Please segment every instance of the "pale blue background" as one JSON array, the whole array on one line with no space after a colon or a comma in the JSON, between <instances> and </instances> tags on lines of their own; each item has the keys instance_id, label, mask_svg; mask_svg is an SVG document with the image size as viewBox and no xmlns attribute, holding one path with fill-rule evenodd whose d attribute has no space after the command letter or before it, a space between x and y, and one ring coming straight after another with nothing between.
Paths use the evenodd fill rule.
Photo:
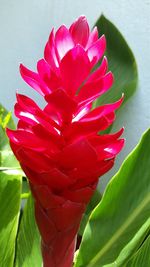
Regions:
<instances>
[{"instance_id":1,"label":"pale blue background","mask_svg":"<svg viewBox=\"0 0 150 267\"><path fill-rule=\"evenodd\" d=\"M119 28L128 42L136 57L139 71L139 88L137 92L120 113L115 128L120 128L123 124L125 127L126 146L119 157L115 167L106 177L102 179L101 188L103 188L107 180L119 167L125 157L137 143L142 133L150 124L150 85L149 87L150 74L150 0L83 0L53 0L0 0L0 102L4 104L9 110L13 110L13 105L15 101L15 93L16 89L30 96L34 96L40 103L41 100L34 91L26 86L19 76L18 68L20 61L30 68L35 69L37 60L42 57L43 49L50 31L53 26L57 27L64 22L67 26L77 17L82 14L86 15L92 28L94 23L102 12Z\"/></svg>"}]
</instances>

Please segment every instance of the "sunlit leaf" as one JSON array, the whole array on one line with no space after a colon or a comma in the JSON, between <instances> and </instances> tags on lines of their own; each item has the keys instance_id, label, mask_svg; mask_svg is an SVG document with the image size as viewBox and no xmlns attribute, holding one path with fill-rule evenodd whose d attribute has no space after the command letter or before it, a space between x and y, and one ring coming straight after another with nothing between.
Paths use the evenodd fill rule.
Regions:
<instances>
[{"instance_id":1,"label":"sunlit leaf","mask_svg":"<svg viewBox=\"0 0 150 267\"><path fill-rule=\"evenodd\" d=\"M15 254L15 245L18 226L18 223L20 211L20 206L21 184L21 176L15 171L6 171L4 172L0 171L0 266L3 267L13 267L14 260Z\"/></svg>"}]
</instances>

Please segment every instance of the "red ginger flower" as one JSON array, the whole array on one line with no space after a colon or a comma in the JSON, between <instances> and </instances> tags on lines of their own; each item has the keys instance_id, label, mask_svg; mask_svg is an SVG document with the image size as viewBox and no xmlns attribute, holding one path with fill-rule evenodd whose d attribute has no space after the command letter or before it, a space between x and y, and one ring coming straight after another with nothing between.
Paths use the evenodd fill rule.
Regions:
<instances>
[{"instance_id":1,"label":"red ginger flower","mask_svg":"<svg viewBox=\"0 0 150 267\"><path fill-rule=\"evenodd\" d=\"M112 124L115 119L115 110L119 108L122 102L122 98L117 102L98 107L91 111L92 102L111 87L113 82L113 76L111 72L107 72L107 59L104 57L98 69L91 73L93 67L98 63L104 53L106 45L106 41L104 35L98 39L98 32L96 26L91 32L85 16L81 16L67 29L64 25L59 28L56 33L52 30L44 52L44 59L39 60L37 64L37 73L30 71L21 64L20 71L23 78L26 82L43 96L47 102L45 108L41 109L33 100L26 96L17 94L17 102L15 105L15 114L19 119L17 130L14 131L7 128L7 133L10 140L10 144L14 153L21 165L29 180L31 188L35 201L35 216L42 239L42 250L44 267L68 267L72 266L73 256L76 237L80 222L86 206L90 199L96 187L99 177L105 173L113 166L115 158L122 148L124 143L124 139L119 139L124 129L114 134L99 135L98 132L104 130Z\"/></svg>"}]
</instances>

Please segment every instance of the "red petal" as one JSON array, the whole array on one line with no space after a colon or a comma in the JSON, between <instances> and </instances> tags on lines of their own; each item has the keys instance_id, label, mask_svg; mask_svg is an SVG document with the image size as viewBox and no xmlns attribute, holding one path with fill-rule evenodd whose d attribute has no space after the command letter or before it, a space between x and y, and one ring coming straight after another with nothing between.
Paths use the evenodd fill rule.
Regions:
<instances>
[{"instance_id":1,"label":"red petal","mask_svg":"<svg viewBox=\"0 0 150 267\"><path fill-rule=\"evenodd\" d=\"M71 35L69 31L65 26L66 25L63 25L57 30L55 38L56 48L60 59L62 59L69 50L74 47L74 43L72 39Z\"/></svg>"},{"instance_id":2,"label":"red petal","mask_svg":"<svg viewBox=\"0 0 150 267\"><path fill-rule=\"evenodd\" d=\"M92 67L98 62L103 55L105 51L106 47L106 40L104 35L102 35L102 37L97 40L92 46L88 48L87 53L88 56L91 63Z\"/></svg>"},{"instance_id":3,"label":"red petal","mask_svg":"<svg viewBox=\"0 0 150 267\"><path fill-rule=\"evenodd\" d=\"M32 150L24 147L25 148L22 148L18 149L17 154L17 158L19 158L19 161L30 168L32 171L36 170L41 173L42 172L47 171L51 169L53 165L51 159L49 158L45 155L42 153L41 155L41 152L35 151Z\"/></svg>"},{"instance_id":4,"label":"red petal","mask_svg":"<svg viewBox=\"0 0 150 267\"><path fill-rule=\"evenodd\" d=\"M85 122L80 121L72 123L71 127L65 130L67 131L64 131L64 137L71 141L72 140L87 136L94 134L98 132L106 129L111 125L115 118L115 114L114 113L110 113L107 115L103 116L98 119L94 119L90 121L83 121Z\"/></svg>"},{"instance_id":5,"label":"red petal","mask_svg":"<svg viewBox=\"0 0 150 267\"><path fill-rule=\"evenodd\" d=\"M35 215L39 230L43 240L46 244L49 244L57 235L57 230L54 223L53 222L47 215L37 202L35 200Z\"/></svg>"},{"instance_id":6,"label":"red petal","mask_svg":"<svg viewBox=\"0 0 150 267\"><path fill-rule=\"evenodd\" d=\"M98 178L104 174L112 168L114 164L114 158L113 160L101 161L97 162L97 166L94 168L90 170L88 168L88 172L87 170L80 171L82 170L77 171L76 173L72 173L72 176L70 175L74 180L76 176L78 179L76 183L75 182L71 188L72 190L76 190L87 186L92 185L98 182Z\"/></svg>"},{"instance_id":7,"label":"red petal","mask_svg":"<svg viewBox=\"0 0 150 267\"><path fill-rule=\"evenodd\" d=\"M89 138L88 137L88 141L91 143L92 146L96 147L102 144L110 144L115 141L123 134L124 130L124 128L122 128L117 132L112 134L108 134L93 136Z\"/></svg>"},{"instance_id":8,"label":"red petal","mask_svg":"<svg viewBox=\"0 0 150 267\"><path fill-rule=\"evenodd\" d=\"M95 81L96 80L100 78L105 75L108 68L108 62L106 57L104 55L104 57L101 64L100 65L88 78L86 82L86 83Z\"/></svg>"},{"instance_id":9,"label":"red petal","mask_svg":"<svg viewBox=\"0 0 150 267\"><path fill-rule=\"evenodd\" d=\"M63 195L65 198L70 200L74 202L84 203L88 203L91 197L94 192L94 190L95 188L90 187L86 187L75 191L73 190L64 190Z\"/></svg>"},{"instance_id":10,"label":"red petal","mask_svg":"<svg viewBox=\"0 0 150 267\"><path fill-rule=\"evenodd\" d=\"M47 142L50 140L55 144L61 147L62 143L63 145L62 138L63 140L62 136L59 135L56 130L52 127L46 127L41 124L37 124L33 126L32 125L32 130L39 138L47 140Z\"/></svg>"},{"instance_id":11,"label":"red petal","mask_svg":"<svg viewBox=\"0 0 150 267\"><path fill-rule=\"evenodd\" d=\"M89 36L89 26L87 20L85 16L81 16L71 25L69 30L75 43L75 44L79 44L83 46L84 47L86 46Z\"/></svg>"},{"instance_id":12,"label":"red petal","mask_svg":"<svg viewBox=\"0 0 150 267\"><path fill-rule=\"evenodd\" d=\"M103 160L112 159L121 151L124 145L124 139L119 139L121 140L118 140L110 144L106 144L98 146L97 145L96 151L97 149L98 158L99 160Z\"/></svg>"},{"instance_id":13,"label":"red petal","mask_svg":"<svg viewBox=\"0 0 150 267\"><path fill-rule=\"evenodd\" d=\"M47 212L48 216L52 219L58 231L62 231L72 229L74 225L75 225L79 224L83 213L85 209L85 205L83 204L75 203L68 200L60 207L53 209L49 209ZM61 221L60 219L61 217Z\"/></svg>"},{"instance_id":14,"label":"red petal","mask_svg":"<svg viewBox=\"0 0 150 267\"><path fill-rule=\"evenodd\" d=\"M44 138L39 138L39 136L36 136L35 133L32 132L28 130L23 129L13 130L7 129L7 134L12 142L20 146L21 147L26 147L31 149L35 151L43 152L43 153L45 152L50 155L52 155L59 152L59 150L56 144L56 141L55 143L51 140L52 138L47 139L49 138L43 139Z\"/></svg>"},{"instance_id":15,"label":"red petal","mask_svg":"<svg viewBox=\"0 0 150 267\"><path fill-rule=\"evenodd\" d=\"M43 126L48 127L55 132L56 132L56 129L54 128L55 126L58 130L59 129L59 125L53 120L45 113L43 112L33 100L26 96L25 95L17 94L17 99L18 103L15 106L15 115L19 118L33 125L36 125L37 123L41 123Z\"/></svg>"},{"instance_id":16,"label":"red petal","mask_svg":"<svg viewBox=\"0 0 150 267\"><path fill-rule=\"evenodd\" d=\"M28 84L39 93L42 95L44 95L49 92L49 90L44 83L40 78L38 74L28 69L24 66L21 63L20 66L20 73L25 82Z\"/></svg>"},{"instance_id":17,"label":"red petal","mask_svg":"<svg viewBox=\"0 0 150 267\"><path fill-rule=\"evenodd\" d=\"M58 72L58 69L59 65L58 60L56 54L55 42L54 37L54 29L53 29L50 34L49 39L45 47L44 53L44 57L47 62L48 62L52 69L56 72Z\"/></svg>"},{"instance_id":18,"label":"red petal","mask_svg":"<svg viewBox=\"0 0 150 267\"><path fill-rule=\"evenodd\" d=\"M33 115L32 112L28 111L23 107L20 104L16 103L15 106L15 113L16 117L17 117L22 121L18 124L20 125L20 123L23 124L21 123L25 124L28 129L33 128L38 126L38 128L41 122L41 126L43 129L43 127L47 130L47 134L49 133L52 138L52 136L59 137L58 131L53 127L55 126L50 125L50 123L45 121L37 115ZM28 128L27 126L28 124Z\"/></svg>"},{"instance_id":19,"label":"red petal","mask_svg":"<svg viewBox=\"0 0 150 267\"><path fill-rule=\"evenodd\" d=\"M49 88L49 92L47 91L48 94L50 94L52 90L53 90L60 87L61 85L61 81L60 77L56 74L57 73L53 71L48 64L44 59L42 59L38 61L37 66L38 72L40 76L48 87Z\"/></svg>"},{"instance_id":20,"label":"red petal","mask_svg":"<svg viewBox=\"0 0 150 267\"><path fill-rule=\"evenodd\" d=\"M81 106L80 108L78 104L78 108L77 112L72 120L72 122L78 121L79 120L91 110L92 106L91 102L89 105L87 105L84 107Z\"/></svg>"},{"instance_id":21,"label":"red petal","mask_svg":"<svg viewBox=\"0 0 150 267\"><path fill-rule=\"evenodd\" d=\"M26 146L30 148L34 148L42 150L44 149L44 147L42 144L40 148L39 149L40 141L40 140L36 138L36 137L33 133L23 129L15 130L13 130L7 129L7 134L11 141L15 143L15 144L19 144L20 146L22 145Z\"/></svg>"},{"instance_id":22,"label":"red petal","mask_svg":"<svg viewBox=\"0 0 150 267\"><path fill-rule=\"evenodd\" d=\"M20 120L19 120L17 125L17 129L31 130L29 129L31 129L31 125L28 123L24 121Z\"/></svg>"},{"instance_id":23,"label":"red petal","mask_svg":"<svg viewBox=\"0 0 150 267\"><path fill-rule=\"evenodd\" d=\"M70 229L69 229L66 231L59 231L57 235L56 239L51 245L53 248L52 254L54 255L51 257L55 259L55 264L49 265L49 261L48 264L48 266L52 266L65 267L71 266L73 261L73 256L72 256L75 250L76 235L79 228L79 224L76 225ZM58 255L58 250L59 252L59 258Z\"/></svg>"},{"instance_id":24,"label":"red petal","mask_svg":"<svg viewBox=\"0 0 150 267\"><path fill-rule=\"evenodd\" d=\"M89 122L95 120L97 120L103 116L107 115L108 114L113 112L120 107L123 101L124 96L122 96L119 100L111 104L107 104L103 106L98 107L93 110L80 119L81 122Z\"/></svg>"},{"instance_id":25,"label":"red petal","mask_svg":"<svg viewBox=\"0 0 150 267\"><path fill-rule=\"evenodd\" d=\"M33 186L31 183L31 186L32 192L37 201L39 201L40 205L45 209L54 208L61 206L65 201L64 198L59 196L60 195L56 195L52 193L51 192L47 186L45 185Z\"/></svg>"},{"instance_id":26,"label":"red petal","mask_svg":"<svg viewBox=\"0 0 150 267\"><path fill-rule=\"evenodd\" d=\"M65 55L60 64L60 69L63 85L64 89L71 95L74 95L79 88L82 83L87 77L89 75L90 69L91 69L89 60L84 50L81 46L77 45L76 47L71 50Z\"/></svg>"},{"instance_id":27,"label":"red petal","mask_svg":"<svg viewBox=\"0 0 150 267\"><path fill-rule=\"evenodd\" d=\"M31 126L36 125L38 122L34 115L27 111L23 108L22 108L20 104L16 103L14 107L14 110L15 116L25 123Z\"/></svg>"},{"instance_id":28,"label":"red petal","mask_svg":"<svg viewBox=\"0 0 150 267\"><path fill-rule=\"evenodd\" d=\"M75 122L73 122L71 126L67 129L64 132L64 136L66 136L69 140L69 137L72 141L75 137L76 138L83 136L90 135L99 131L105 130L108 127L112 124L115 118L115 114L114 111L118 108L119 108L123 100L123 96L120 100L112 104L108 104L103 106L101 106L93 110L89 113L82 117L79 121Z\"/></svg>"},{"instance_id":29,"label":"red petal","mask_svg":"<svg viewBox=\"0 0 150 267\"><path fill-rule=\"evenodd\" d=\"M81 89L77 97L76 96L78 103L79 101L79 106L87 105L88 104L95 100L97 98L108 90L109 90L113 83L113 76L111 72L110 72L101 78L95 81L86 83Z\"/></svg>"},{"instance_id":30,"label":"red petal","mask_svg":"<svg viewBox=\"0 0 150 267\"><path fill-rule=\"evenodd\" d=\"M71 144L65 147L61 152L58 159L59 160L59 164L64 168L68 169L71 168L75 168L81 166L82 168L86 168L89 163L91 167L93 165L91 164L97 160L97 156L94 150L90 144L88 143L86 139L81 139L83 140L78 140L78 141Z\"/></svg>"},{"instance_id":31,"label":"red petal","mask_svg":"<svg viewBox=\"0 0 150 267\"><path fill-rule=\"evenodd\" d=\"M95 43L98 39L98 32L97 27L94 27L94 28L90 34L89 37L86 47L87 50L93 43Z\"/></svg>"},{"instance_id":32,"label":"red petal","mask_svg":"<svg viewBox=\"0 0 150 267\"><path fill-rule=\"evenodd\" d=\"M70 177L69 177L63 172L56 168L51 168L48 172L44 172L36 175L40 177L44 185L47 185L51 191L57 192L61 193L60 192L69 186L74 182L72 181L71 181Z\"/></svg>"},{"instance_id":33,"label":"red petal","mask_svg":"<svg viewBox=\"0 0 150 267\"><path fill-rule=\"evenodd\" d=\"M58 89L51 94L46 96L45 98L53 108L54 110L55 108L56 113L59 112L62 116L65 121L72 119L72 114L75 110L77 106L77 104L69 95L68 96L64 90Z\"/></svg>"},{"instance_id":34,"label":"red petal","mask_svg":"<svg viewBox=\"0 0 150 267\"><path fill-rule=\"evenodd\" d=\"M73 261L73 255L75 250L76 242L76 234L78 230L78 226L76 226L66 232L58 232L56 238L53 242L52 244L51 241L49 246L46 244L42 243L42 253L43 259L45 266L53 266L62 267L71 266L71 265ZM59 258L58 255L58 250L59 252ZM53 247L53 250L50 248Z\"/></svg>"},{"instance_id":35,"label":"red petal","mask_svg":"<svg viewBox=\"0 0 150 267\"><path fill-rule=\"evenodd\" d=\"M103 166L101 161L100 160L99 165L101 165L101 170L99 172L99 177L103 175L107 172L113 167L114 163L114 159L109 159L111 160L108 160L104 162L103 161Z\"/></svg>"},{"instance_id":36,"label":"red petal","mask_svg":"<svg viewBox=\"0 0 150 267\"><path fill-rule=\"evenodd\" d=\"M62 120L61 115L59 111L59 110L56 109L55 106L54 106L50 103L49 103L45 106L44 111L45 113L58 124L61 126L62 124Z\"/></svg>"},{"instance_id":37,"label":"red petal","mask_svg":"<svg viewBox=\"0 0 150 267\"><path fill-rule=\"evenodd\" d=\"M49 76L50 74L50 67L48 63L43 59L40 59L37 63L37 69L40 76L44 81L45 76Z\"/></svg>"}]
</instances>

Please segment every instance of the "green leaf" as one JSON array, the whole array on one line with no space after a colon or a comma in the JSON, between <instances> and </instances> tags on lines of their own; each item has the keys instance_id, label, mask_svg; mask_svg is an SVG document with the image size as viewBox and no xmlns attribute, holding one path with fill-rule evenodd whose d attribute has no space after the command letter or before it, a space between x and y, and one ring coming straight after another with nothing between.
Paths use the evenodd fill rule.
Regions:
<instances>
[{"instance_id":1,"label":"green leaf","mask_svg":"<svg viewBox=\"0 0 150 267\"><path fill-rule=\"evenodd\" d=\"M31 198L31 194L28 198L26 205L24 209L22 217L18 236L17 245L16 262L15 267L27 267L32 266L41 267L42 265L42 260L40 248L40 237L34 217L34 206L32 196Z\"/></svg>"},{"instance_id":2,"label":"green leaf","mask_svg":"<svg viewBox=\"0 0 150 267\"><path fill-rule=\"evenodd\" d=\"M15 127L14 121L13 121L12 117L11 112L8 112L7 109L5 109L0 103L0 125L5 129L7 127L11 127L9 128L14 129Z\"/></svg>"},{"instance_id":3,"label":"green leaf","mask_svg":"<svg viewBox=\"0 0 150 267\"><path fill-rule=\"evenodd\" d=\"M137 232L130 242L126 245L120 253L116 260L113 263L105 265L105 267L116 267L117 264L117 267L121 266L125 267L124 264L131 258L131 254L132 256L136 250L140 247L148 233L149 233L150 229L150 217L142 226Z\"/></svg>"},{"instance_id":4,"label":"green leaf","mask_svg":"<svg viewBox=\"0 0 150 267\"><path fill-rule=\"evenodd\" d=\"M19 164L19 163L15 157L11 149L11 148L8 150L2 150L0 153L1 159L0 170L13 169L17 169L19 170L20 168L20 173L24 174L23 173L21 170L21 168Z\"/></svg>"},{"instance_id":5,"label":"green leaf","mask_svg":"<svg viewBox=\"0 0 150 267\"><path fill-rule=\"evenodd\" d=\"M14 260L15 254L15 242L17 233L19 216L20 210L20 206L21 184L21 176L17 173L13 171L8 171L2 172L1 170L0 175L0 266L3 267L13 267Z\"/></svg>"},{"instance_id":6,"label":"green leaf","mask_svg":"<svg viewBox=\"0 0 150 267\"><path fill-rule=\"evenodd\" d=\"M14 124L11 115L5 108L0 105L0 219L0 267L10 267L14 266L15 250L15 245L18 227L19 216L20 212L21 192L21 183L22 179L21 178L22 174L21 174L19 165L11 150L9 145L9 141L6 135L5 128L7 127L14 128Z\"/></svg>"},{"instance_id":7,"label":"green leaf","mask_svg":"<svg viewBox=\"0 0 150 267\"><path fill-rule=\"evenodd\" d=\"M9 113L1 104L0 107L0 172L1 170L14 169L21 169L19 164L14 155L10 147L8 138L6 134L6 127L8 127L12 129L16 128L15 127L10 111Z\"/></svg>"},{"instance_id":8,"label":"green leaf","mask_svg":"<svg viewBox=\"0 0 150 267\"><path fill-rule=\"evenodd\" d=\"M98 106L102 104L107 103L113 102L117 100L121 97L122 93L126 94L125 95L124 104L128 99L134 92L137 86L137 82L138 76L136 62L133 54L127 43L122 35L119 31L109 20L104 17L104 15L101 15L101 16L95 25L99 28L98 29L100 35L105 34L107 43L106 55L108 59L109 69L113 72L115 79L114 85L112 87L108 92L103 95L95 102L94 106Z\"/></svg>"},{"instance_id":9,"label":"green leaf","mask_svg":"<svg viewBox=\"0 0 150 267\"><path fill-rule=\"evenodd\" d=\"M131 259L124 267L149 267L150 265L150 234L140 248Z\"/></svg>"},{"instance_id":10,"label":"green leaf","mask_svg":"<svg viewBox=\"0 0 150 267\"><path fill-rule=\"evenodd\" d=\"M83 216L83 218L80 225L79 234L80 235L82 236L86 225L88 221L90 215L93 209L97 206L101 199L101 194L96 190L92 198L87 206L85 213Z\"/></svg>"},{"instance_id":11,"label":"green leaf","mask_svg":"<svg viewBox=\"0 0 150 267\"><path fill-rule=\"evenodd\" d=\"M23 175L24 175L23 171L22 171L20 166L11 149L9 144L9 140L6 134L6 128L9 127L7 128L15 129L15 125L14 122L12 118L11 112L8 112L0 103L0 171L11 170L16 170L18 173L20 170L20 174Z\"/></svg>"},{"instance_id":12,"label":"green leaf","mask_svg":"<svg viewBox=\"0 0 150 267\"><path fill-rule=\"evenodd\" d=\"M6 127L8 127L12 129L16 128L14 123L10 112L8 112L0 103L0 150L2 150L7 149L8 151L9 144L8 139L5 132Z\"/></svg>"},{"instance_id":13,"label":"green leaf","mask_svg":"<svg viewBox=\"0 0 150 267\"><path fill-rule=\"evenodd\" d=\"M141 237L141 243L149 227L149 222L145 228L142 226L147 223L150 216L150 151L150 129L143 136L140 142L137 146L124 162L118 173L113 178L108 185L101 201L99 205L95 208L90 217L90 219L85 229L77 260L75 267L101 267L114 262L116 263L117 258L123 249L128 245L130 249L126 255L126 259L137 249L137 245L139 245L139 238L135 237L139 233ZM143 227L143 236L141 233L140 228ZM125 262L124 254L122 257L123 262ZM111 265L119 267L120 265ZM119 261L121 262L120 256Z\"/></svg>"}]
</instances>

